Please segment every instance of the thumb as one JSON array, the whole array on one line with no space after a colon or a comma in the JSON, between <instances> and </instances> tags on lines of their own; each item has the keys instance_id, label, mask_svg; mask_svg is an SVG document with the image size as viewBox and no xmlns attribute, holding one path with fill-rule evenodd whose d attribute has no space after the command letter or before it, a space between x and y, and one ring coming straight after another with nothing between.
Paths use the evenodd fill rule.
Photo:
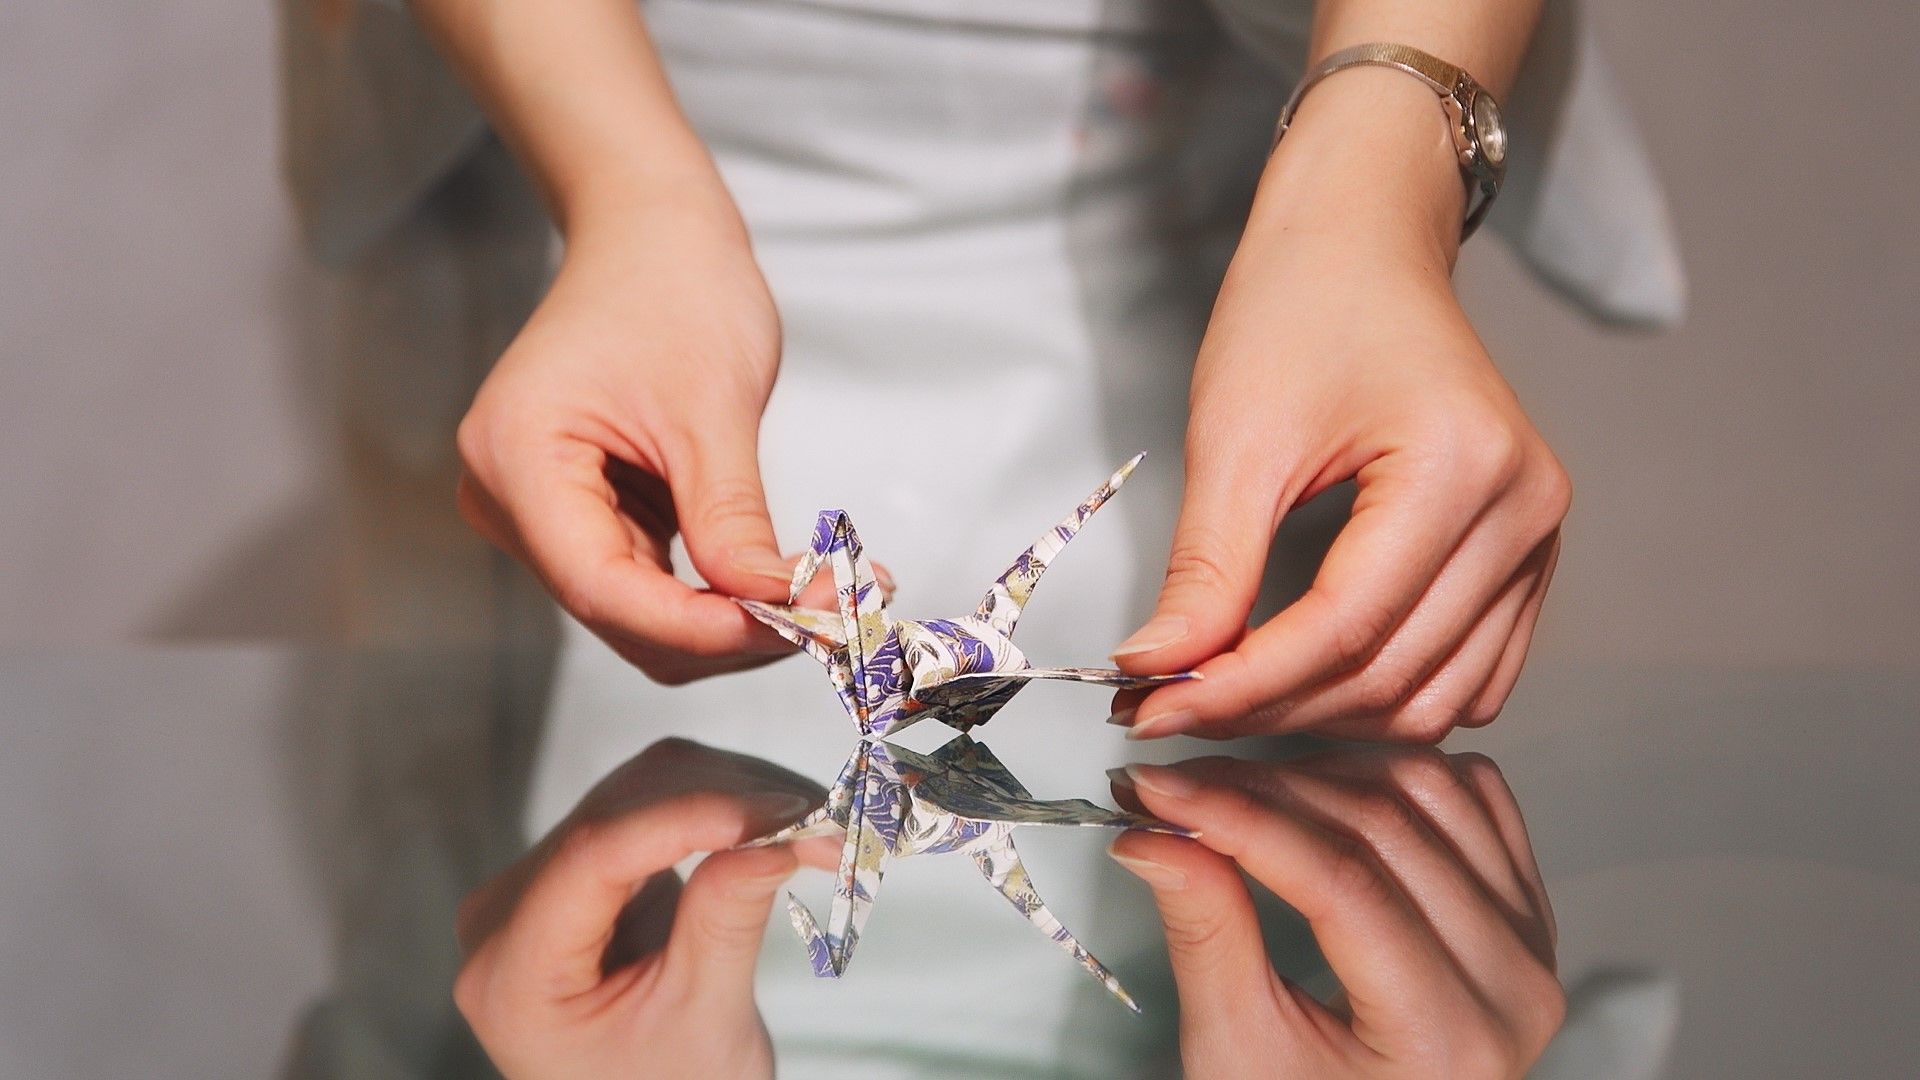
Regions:
<instances>
[{"instance_id":1,"label":"thumb","mask_svg":"<svg viewBox=\"0 0 1920 1080\"><path fill-rule=\"evenodd\" d=\"M695 433L687 458L672 469L675 510L693 565L713 588L731 596L785 602L794 564L780 555L768 511L757 456L757 432L751 419L745 422L716 422Z\"/></svg>"},{"instance_id":2,"label":"thumb","mask_svg":"<svg viewBox=\"0 0 1920 1080\"><path fill-rule=\"evenodd\" d=\"M1188 839L1160 834L1125 832L1109 848L1114 860L1150 885L1162 919L1170 961L1177 985L1183 1022L1239 1019L1271 1024L1270 1018L1247 1018L1248 1010L1270 994L1276 983L1249 891L1231 860Z\"/></svg>"},{"instance_id":3,"label":"thumb","mask_svg":"<svg viewBox=\"0 0 1920 1080\"><path fill-rule=\"evenodd\" d=\"M683 985L692 994L713 1002L751 1000L755 967L772 904L781 884L799 867L799 859L787 845L737 849L711 854L693 871L683 889L663 959L663 975L670 985Z\"/></svg>"},{"instance_id":4,"label":"thumb","mask_svg":"<svg viewBox=\"0 0 1920 1080\"><path fill-rule=\"evenodd\" d=\"M1217 470L1190 463L1186 491L1169 556L1167 573L1152 617L1111 654L1119 667L1136 674L1166 673L1190 668L1232 647L1243 634L1261 582L1276 523L1247 493L1258 486L1243 483Z\"/></svg>"}]
</instances>

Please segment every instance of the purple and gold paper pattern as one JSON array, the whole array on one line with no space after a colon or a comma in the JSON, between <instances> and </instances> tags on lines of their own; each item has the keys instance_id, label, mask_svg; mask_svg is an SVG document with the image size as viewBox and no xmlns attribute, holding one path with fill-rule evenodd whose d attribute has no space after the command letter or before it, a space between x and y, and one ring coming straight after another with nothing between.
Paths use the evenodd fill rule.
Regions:
<instances>
[{"instance_id":1,"label":"purple and gold paper pattern","mask_svg":"<svg viewBox=\"0 0 1920 1080\"><path fill-rule=\"evenodd\" d=\"M1197 675L1131 676L1113 669L1034 667L1011 640L1019 618L1046 568L1091 516L1116 492L1144 455L1137 455L1024 553L996 580L974 612L960 619L893 620L852 522L843 510L821 512L807 552L795 570L788 606L741 600L739 604L824 665L861 738L821 808L803 820L752 843L772 843L843 829L846 837L827 925L823 930L810 910L790 893L789 913L819 977L843 975L878 892L889 857L966 852L994 888L1132 1010L1139 1009L1111 972L1085 949L1046 908L1021 863L1011 835L1021 824L1141 829L1184 834L1175 826L1079 800L1038 800L981 744L963 734L986 722L1032 679L1054 679L1121 688L1152 686ZM964 733L929 755L919 754L885 741L889 736L930 717ZM836 612L799 608L792 604L824 565L836 583Z\"/></svg>"}]
</instances>

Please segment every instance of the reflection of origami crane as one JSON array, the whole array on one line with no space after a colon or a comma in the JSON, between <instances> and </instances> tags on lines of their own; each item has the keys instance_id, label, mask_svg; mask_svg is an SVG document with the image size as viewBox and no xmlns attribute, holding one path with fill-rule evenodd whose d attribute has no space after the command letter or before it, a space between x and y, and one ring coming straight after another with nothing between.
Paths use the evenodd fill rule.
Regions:
<instances>
[{"instance_id":1,"label":"reflection of origami crane","mask_svg":"<svg viewBox=\"0 0 1920 1080\"><path fill-rule=\"evenodd\" d=\"M796 569L790 596L796 599L824 562L830 563L837 589L838 612L739 601L753 615L823 663L843 704L859 726L860 740L820 810L756 843L770 843L841 828L847 833L828 928L823 934L811 912L790 894L789 908L795 928L807 943L815 974L835 978L844 972L873 903L888 857L966 851L994 886L1130 1008L1138 1009L1116 980L1045 908L1023 869L1010 835L1017 825L1041 824L1182 830L1135 815L1103 809L1083 800L1036 801L984 747L963 735L925 757L884 741L890 735L929 717L964 732L985 722L1031 679L1052 679L1136 688L1194 675L1132 677L1112 669L1034 668L1010 640L1025 603L1050 561L1124 481L1141 458L1136 456L1027 551L995 582L973 615L951 620L892 620L857 535L844 511L821 512L807 554Z\"/></svg>"}]
</instances>

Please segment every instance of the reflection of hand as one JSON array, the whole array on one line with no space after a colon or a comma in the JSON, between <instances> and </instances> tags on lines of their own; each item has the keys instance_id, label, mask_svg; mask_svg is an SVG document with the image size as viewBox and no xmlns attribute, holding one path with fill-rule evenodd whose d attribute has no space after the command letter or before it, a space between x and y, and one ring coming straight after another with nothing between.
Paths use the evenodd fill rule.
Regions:
<instances>
[{"instance_id":1,"label":"reflection of hand","mask_svg":"<svg viewBox=\"0 0 1920 1080\"><path fill-rule=\"evenodd\" d=\"M708 583L726 595L784 601L791 564L779 557L756 462L758 426L779 365L780 323L737 216L723 197L689 198L690 205L655 198L617 224L601 219L572 231L565 263L549 295L488 377L460 428L462 512L478 531L533 569L564 608L650 676L671 683L763 663L793 650L723 596L692 589L672 576L667 550L673 534L682 532L693 564Z\"/></svg>"},{"instance_id":2,"label":"reflection of hand","mask_svg":"<svg viewBox=\"0 0 1920 1080\"><path fill-rule=\"evenodd\" d=\"M1181 1045L1187 1075L1210 1077L1518 1077L1525 1074L1561 1023L1566 1005L1554 971L1555 926L1517 806L1494 764L1479 755L1400 750L1338 753L1282 765L1207 758L1172 767L1130 766L1116 790L1123 801L1201 833L1198 841L1147 833L1126 833L1112 846L1116 859L1150 884L1161 911L1181 1004ZM1304 915L1345 994L1334 1007L1322 1005L1272 971L1241 869Z\"/></svg>"},{"instance_id":3,"label":"reflection of hand","mask_svg":"<svg viewBox=\"0 0 1920 1080\"><path fill-rule=\"evenodd\" d=\"M1141 675L1198 668L1207 678L1127 698L1139 737L1185 733L1213 737L1310 729L1347 738L1434 742L1456 725L1484 724L1499 712L1518 676L1552 569L1570 493L1567 476L1488 355L1456 298L1448 275L1458 235L1462 187L1452 158L1432 152L1432 94L1397 73L1373 72L1401 109L1412 144L1361 145L1382 125L1381 102L1368 100L1343 117L1341 93L1369 91L1364 72L1318 86L1275 160L1214 310L1193 375L1187 438L1187 488L1156 615L1115 653L1120 666ZM1358 486L1353 512L1307 593L1262 626L1247 630L1276 526L1296 506L1348 478ZM1352 167L1355 154L1380 154Z\"/></svg>"},{"instance_id":4,"label":"reflection of hand","mask_svg":"<svg viewBox=\"0 0 1920 1080\"><path fill-rule=\"evenodd\" d=\"M455 1000L495 1064L511 1078L728 1077L772 1076L772 1050L751 991L754 966L765 923L778 886L798 866L795 852L785 846L724 850L795 819L824 797L818 786L771 764L677 739L655 744L602 781L570 816L520 861L471 895L461 908L458 931L467 959L455 985ZM713 851L682 885L672 865L696 851Z\"/></svg>"}]
</instances>

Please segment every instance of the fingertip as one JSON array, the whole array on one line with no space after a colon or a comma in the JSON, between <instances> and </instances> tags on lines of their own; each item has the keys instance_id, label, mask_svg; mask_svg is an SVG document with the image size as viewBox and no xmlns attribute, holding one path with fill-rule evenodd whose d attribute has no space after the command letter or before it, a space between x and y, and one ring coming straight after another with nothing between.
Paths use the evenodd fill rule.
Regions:
<instances>
[{"instance_id":1,"label":"fingertip","mask_svg":"<svg viewBox=\"0 0 1920 1080\"><path fill-rule=\"evenodd\" d=\"M730 899L749 904L769 903L800 865L797 855L788 845L778 844L761 847L737 849L712 855L702 865L719 862L719 868L710 872L720 877L725 893Z\"/></svg>"},{"instance_id":2,"label":"fingertip","mask_svg":"<svg viewBox=\"0 0 1920 1080\"><path fill-rule=\"evenodd\" d=\"M1152 847L1141 843L1130 843L1135 834L1123 833L1108 846L1108 853L1118 864L1144 881L1157 892L1170 892L1185 889L1189 882L1187 874L1178 866L1157 857Z\"/></svg>"}]
</instances>

